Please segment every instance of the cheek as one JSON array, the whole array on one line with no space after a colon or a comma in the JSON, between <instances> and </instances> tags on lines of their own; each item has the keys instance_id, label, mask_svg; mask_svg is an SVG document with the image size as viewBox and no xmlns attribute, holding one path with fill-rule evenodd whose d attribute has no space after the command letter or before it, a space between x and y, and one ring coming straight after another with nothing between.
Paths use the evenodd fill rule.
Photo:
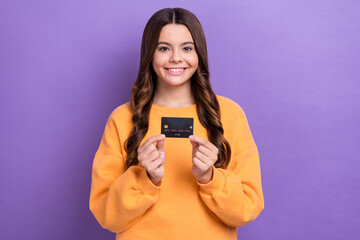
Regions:
<instances>
[{"instance_id":1,"label":"cheek","mask_svg":"<svg viewBox=\"0 0 360 240\"><path fill-rule=\"evenodd\" d=\"M193 68L194 67L196 69L198 65L198 57L195 53L195 55L191 56L191 58L189 58L189 62Z\"/></svg>"},{"instance_id":2,"label":"cheek","mask_svg":"<svg viewBox=\"0 0 360 240\"><path fill-rule=\"evenodd\" d=\"M158 59L155 54L154 57L152 61L153 68L156 70L157 66L159 65L158 63Z\"/></svg>"},{"instance_id":3,"label":"cheek","mask_svg":"<svg viewBox=\"0 0 360 240\"><path fill-rule=\"evenodd\" d=\"M153 64L154 68L156 67L160 67L164 65L166 62L167 58L165 54L155 54L153 60Z\"/></svg>"},{"instance_id":4,"label":"cheek","mask_svg":"<svg viewBox=\"0 0 360 240\"><path fill-rule=\"evenodd\" d=\"M160 73L161 63L160 59L156 56L154 56L152 63L153 68L156 74L159 75Z\"/></svg>"},{"instance_id":5,"label":"cheek","mask_svg":"<svg viewBox=\"0 0 360 240\"><path fill-rule=\"evenodd\" d=\"M198 63L198 56L195 52L194 54L190 54L186 56L186 60L191 66L196 67L197 67Z\"/></svg>"}]
</instances>

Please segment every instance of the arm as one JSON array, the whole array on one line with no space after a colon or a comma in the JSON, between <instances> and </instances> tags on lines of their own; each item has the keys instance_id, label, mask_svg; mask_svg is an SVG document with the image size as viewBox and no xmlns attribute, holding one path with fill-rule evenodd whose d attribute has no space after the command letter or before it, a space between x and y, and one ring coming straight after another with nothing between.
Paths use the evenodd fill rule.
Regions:
<instances>
[{"instance_id":1,"label":"arm","mask_svg":"<svg viewBox=\"0 0 360 240\"><path fill-rule=\"evenodd\" d=\"M223 222L231 226L238 227L242 226L254 220L264 208L264 202L261 184L261 176L258 152L245 115L241 109L241 113L237 120L239 122L238 126L234 131L236 137L235 146L231 145L233 153L231 161L228 169L221 169L212 167L213 172L212 180L205 184L199 183L200 188L199 192L201 197L210 210L216 214Z\"/></svg>"},{"instance_id":2,"label":"arm","mask_svg":"<svg viewBox=\"0 0 360 240\"><path fill-rule=\"evenodd\" d=\"M130 227L157 201L159 190L162 186L155 186L148 177L145 169L139 166L133 166L125 170L124 159L120 146L121 143L119 137L118 128L112 114L109 118L105 128L104 133L99 148L94 157L92 171L92 178L89 205L91 211L101 226L113 232L122 232Z\"/></svg>"}]
</instances>

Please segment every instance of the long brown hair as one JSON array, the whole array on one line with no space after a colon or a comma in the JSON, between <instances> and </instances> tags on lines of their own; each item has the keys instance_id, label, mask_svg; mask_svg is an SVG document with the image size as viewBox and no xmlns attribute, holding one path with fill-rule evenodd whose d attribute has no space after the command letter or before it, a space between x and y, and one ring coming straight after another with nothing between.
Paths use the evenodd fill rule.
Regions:
<instances>
[{"instance_id":1,"label":"long brown hair","mask_svg":"<svg viewBox=\"0 0 360 240\"><path fill-rule=\"evenodd\" d=\"M229 144L223 135L224 131L220 119L220 108L216 96L211 87L209 79L208 59L206 42L204 32L200 23L194 14L185 9L179 8L166 8L156 12L149 20L145 27L142 38L140 66L137 78L132 89L130 105L131 106L133 127L129 137L125 142L125 149L127 153L126 168L138 164L137 153L138 147L148 130L149 113L153 102L156 85L157 76L152 66L153 57L161 30L165 25L173 23L185 25L189 30L193 38L199 61L197 70L191 78L191 84L192 94L196 104L197 114L200 122L207 131L208 139L219 149L218 158L215 167L222 168L226 168L230 162L231 149Z\"/></svg>"}]
</instances>

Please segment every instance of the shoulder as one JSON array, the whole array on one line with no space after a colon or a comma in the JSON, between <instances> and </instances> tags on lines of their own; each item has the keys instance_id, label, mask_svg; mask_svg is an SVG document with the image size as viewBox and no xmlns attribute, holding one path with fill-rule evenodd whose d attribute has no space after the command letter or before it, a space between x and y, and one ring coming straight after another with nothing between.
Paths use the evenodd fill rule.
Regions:
<instances>
[{"instance_id":1,"label":"shoulder","mask_svg":"<svg viewBox=\"0 0 360 240\"><path fill-rule=\"evenodd\" d=\"M115 108L111 113L109 117L109 119L112 119L118 121L122 119L128 119L132 117L132 113L130 105L130 102L125 102L127 103L124 103Z\"/></svg>"},{"instance_id":2,"label":"shoulder","mask_svg":"<svg viewBox=\"0 0 360 240\"><path fill-rule=\"evenodd\" d=\"M218 95L216 95L217 99L219 103L220 109L222 116L226 115L230 115L235 116L235 115L239 116L243 116L245 115L243 110L241 106L239 104L232 100L226 97Z\"/></svg>"}]
</instances>

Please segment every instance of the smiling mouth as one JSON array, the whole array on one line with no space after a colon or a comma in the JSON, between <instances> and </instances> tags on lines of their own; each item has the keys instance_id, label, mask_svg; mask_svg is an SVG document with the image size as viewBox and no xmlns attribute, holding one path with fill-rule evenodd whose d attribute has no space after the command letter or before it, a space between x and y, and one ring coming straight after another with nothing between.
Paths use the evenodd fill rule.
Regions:
<instances>
[{"instance_id":1,"label":"smiling mouth","mask_svg":"<svg viewBox=\"0 0 360 240\"><path fill-rule=\"evenodd\" d=\"M183 73L184 71L185 73L186 68L165 68L165 70L169 73L173 75L179 75Z\"/></svg>"},{"instance_id":2,"label":"smiling mouth","mask_svg":"<svg viewBox=\"0 0 360 240\"><path fill-rule=\"evenodd\" d=\"M174 73L178 73L182 72L187 68L164 68L168 71Z\"/></svg>"}]
</instances>

